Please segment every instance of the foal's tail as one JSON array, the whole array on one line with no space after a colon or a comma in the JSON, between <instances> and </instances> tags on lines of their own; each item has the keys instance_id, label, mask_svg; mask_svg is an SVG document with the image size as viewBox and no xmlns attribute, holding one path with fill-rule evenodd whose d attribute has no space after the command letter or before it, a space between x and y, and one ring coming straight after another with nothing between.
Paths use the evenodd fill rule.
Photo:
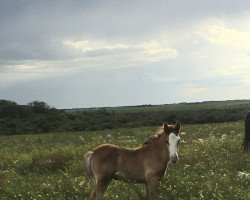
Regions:
<instances>
[{"instance_id":1,"label":"foal's tail","mask_svg":"<svg viewBox=\"0 0 250 200\"><path fill-rule=\"evenodd\" d=\"M93 174L91 168L91 157L93 153L92 151L88 151L85 155L84 158L84 181L82 183L83 186L87 186L85 185L93 178Z\"/></svg>"}]
</instances>

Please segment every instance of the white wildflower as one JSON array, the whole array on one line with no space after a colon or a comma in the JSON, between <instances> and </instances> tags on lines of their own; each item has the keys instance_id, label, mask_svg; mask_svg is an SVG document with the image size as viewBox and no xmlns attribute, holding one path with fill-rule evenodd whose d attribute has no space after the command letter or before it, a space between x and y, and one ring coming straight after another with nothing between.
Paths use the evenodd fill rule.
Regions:
<instances>
[{"instance_id":1,"label":"white wildflower","mask_svg":"<svg viewBox=\"0 0 250 200\"><path fill-rule=\"evenodd\" d=\"M198 142L203 143L205 141L202 139L198 139Z\"/></svg>"},{"instance_id":2,"label":"white wildflower","mask_svg":"<svg viewBox=\"0 0 250 200\"><path fill-rule=\"evenodd\" d=\"M209 134L209 139L214 140L215 138L216 137L212 134Z\"/></svg>"},{"instance_id":3,"label":"white wildflower","mask_svg":"<svg viewBox=\"0 0 250 200\"><path fill-rule=\"evenodd\" d=\"M223 134L220 139L221 140L225 140L227 137L227 135L225 134Z\"/></svg>"},{"instance_id":4,"label":"white wildflower","mask_svg":"<svg viewBox=\"0 0 250 200\"><path fill-rule=\"evenodd\" d=\"M221 139L226 139L227 137L226 133L225 135L224 133L221 137Z\"/></svg>"},{"instance_id":5,"label":"white wildflower","mask_svg":"<svg viewBox=\"0 0 250 200\"><path fill-rule=\"evenodd\" d=\"M187 164L185 164L184 167L184 169L189 168L191 166Z\"/></svg>"},{"instance_id":6,"label":"white wildflower","mask_svg":"<svg viewBox=\"0 0 250 200\"><path fill-rule=\"evenodd\" d=\"M82 136L79 136L79 138L83 143L85 140L86 139Z\"/></svg>"},{"instance_id":7,"label":"white wildflower","mask_svg":"<svg viewBox=\"0 0 250 200\"><path fill-rule=\"evenodd\" d=\"M79 186L84 186L85 182L86 181L81 181L79 184Z\"/></svg>"},{"instance_id":8,"label":"white wildflower","mask_svg":"<svg viewBox=\"0 0 250 200\"><path fill-rule=\"evenodd\" d=\"M239 171L237 175L238 177L244 179L242 178L250 179L250 173L245 172L241 172Z\"/></svg>"}]
</instances>

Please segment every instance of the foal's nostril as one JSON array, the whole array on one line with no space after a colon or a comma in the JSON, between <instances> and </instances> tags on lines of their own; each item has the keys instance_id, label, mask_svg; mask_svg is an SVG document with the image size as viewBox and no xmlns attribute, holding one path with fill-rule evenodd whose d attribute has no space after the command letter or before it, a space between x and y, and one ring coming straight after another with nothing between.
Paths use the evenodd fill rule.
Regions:
<instances>
[{"instance_id":1,"label":"foal's nostril","mask_svg":"<svg viewBox=\"0 0 250 200\"><path fill-rule=\"evenodd\" d=\"M170 159L172 163L177 163L178 159L178 157L176 156L171 156Z\"/></svg>"},{"instance_id":2,"label":"foal's nostril","mask_svg":"<svg viewBox=\"0 0 250 200\"><path fill-rule=\"evenodd\" d=\"M175 163L173 164L177 163L178 160L176 159L171 161L173 162L171 163Z\"/></svg>"}]
</instances>

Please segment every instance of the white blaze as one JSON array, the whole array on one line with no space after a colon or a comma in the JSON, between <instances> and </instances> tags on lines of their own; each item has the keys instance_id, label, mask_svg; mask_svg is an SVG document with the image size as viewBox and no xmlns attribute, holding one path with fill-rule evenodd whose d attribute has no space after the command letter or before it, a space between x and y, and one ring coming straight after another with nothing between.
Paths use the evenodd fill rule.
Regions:
<instances>
[{"instance_id":1,"label":"white blaze","mask_svg":"<svg viewBox=\"0 0 250 200\"><path fill-rule=\"evenodd\" d=\"M178 142L180 139L180 137L175 135L174 133L170 133L169 138L169 146L170 158L171 160L174 159L177 161L178 159L178 152L177 154L178 146Z\"/></svg>"}]
</instances>

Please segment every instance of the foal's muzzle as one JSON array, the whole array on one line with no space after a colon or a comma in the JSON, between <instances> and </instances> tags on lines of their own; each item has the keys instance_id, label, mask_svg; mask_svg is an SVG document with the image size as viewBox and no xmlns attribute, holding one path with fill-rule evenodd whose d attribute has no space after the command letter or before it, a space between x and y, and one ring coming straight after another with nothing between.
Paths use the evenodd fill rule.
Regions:
<instances>
[{"instance_id":1,"label":"foal's muzzle","mask_svg":"<svg viewBox=\"0 0 250 200\"><path fill-rule=\"evenodd\" d=\"M172 155L174 156L170 156L170 161L175 164L176 162L177 164L178 159L179 159L177 155Z\"/></svg>"}]
</instances>

